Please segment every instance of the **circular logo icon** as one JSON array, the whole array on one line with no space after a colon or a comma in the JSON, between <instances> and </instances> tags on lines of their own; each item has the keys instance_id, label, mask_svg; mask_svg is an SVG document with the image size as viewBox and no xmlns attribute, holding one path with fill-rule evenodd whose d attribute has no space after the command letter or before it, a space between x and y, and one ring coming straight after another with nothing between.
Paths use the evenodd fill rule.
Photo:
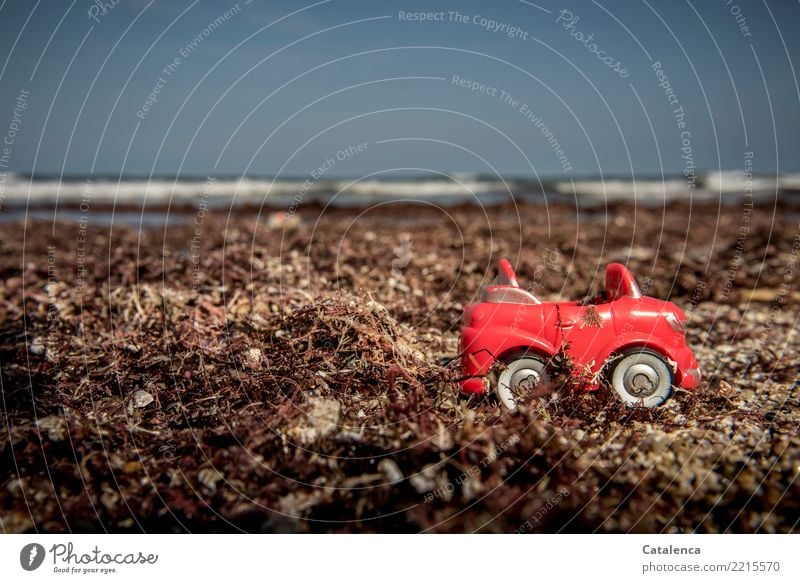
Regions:
<instances>
[{"instance_id":1,"label":"circular logo icon","mask_svg":"<svg viewBox=\"0 0 800 583\"><path fill-rule=\"evenodd\" d=\"M30 543L23 547L20 553L20 563L23 569L27 571L33 571L40 567L45 558L45 550L43 546L37 543Z\"/></svg>"}]
</instances>

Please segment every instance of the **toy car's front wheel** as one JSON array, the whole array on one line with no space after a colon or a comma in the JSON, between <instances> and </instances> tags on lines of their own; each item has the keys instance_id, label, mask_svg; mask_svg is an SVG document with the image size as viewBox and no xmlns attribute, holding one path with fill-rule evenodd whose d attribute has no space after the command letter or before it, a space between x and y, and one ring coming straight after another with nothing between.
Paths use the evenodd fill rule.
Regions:
<instances>
[{"instance_id":1,"label":"toy car's front wheel","mask_svg":"<svg viewBox=\"0 0 800 583\"><path fill-rule=\"evenodd\" d=\"M504 368L498 378L495 388L495 393L499 401L510 410L516 410L518 403L534 393L537 386L541 385L544 379L546 364L545 360L534 354L527 353L507 360Z\"/></svg>"},{"instance_id":2,"label":"toy car's front wheel","mask_svg":"<svg viewBox=\"0 0 800 583\"><path fill-rule=\"evenodd\" d=\"M665 402L672 392L672 372L669 365L662 356L652 351L644 349L639 349L625 353L614 365L609 376L610 384L621 400L629 406L643 406L649 408L657 407Z\"/></svg>"}]
</instances>

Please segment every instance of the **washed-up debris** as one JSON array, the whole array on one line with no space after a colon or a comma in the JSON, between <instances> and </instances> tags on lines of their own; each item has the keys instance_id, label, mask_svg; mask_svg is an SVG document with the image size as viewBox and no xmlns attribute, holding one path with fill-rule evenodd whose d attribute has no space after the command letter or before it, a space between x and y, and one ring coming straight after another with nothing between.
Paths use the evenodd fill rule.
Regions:
<instances>
[{"instance_id":1,"label":"washed-up debris","mask_svg":"<svg viewBox=\"0 0 800 583\"><path fill-rule=\"evenodd\" d=\"M759 207L749 221L747 258L731 269L741 217L736 209L678 205L665 210L623 206L593 212L576 227L574 208L521 205L476 210L472 208L382 207L366 213L299 208L291 224L278 215L261 224L242 214L225 222L208 215L200 231L191 223L141 233L115 226L112 235L97 228L78 246L71 224L58 225L59 241L49 239L50 230L4 224L0 241L0 353L5 423L0 435L0 524L11 532L148 531L358 531L519 532L625 532L789 532L800 518L798 406L797 282L784 280L797 227L790 214ZM587 395L552 377L549 390L511 415L486 398L466 398L455 389L461 311L492 278L498 256L514 257L520 280L532 282L541 298L583 297L599 290L597 261L628 263L650 295L674 301L690 315L689 339L705 375L698 392L677 391L669 404L656 411L624 408L609 390ZM707 221L719 214L712 249Z\"/></svg>"},{"instance_id":2,"label":"washed-up debris","mask_svg":"<svg viewBox=\"0 0 800 583\"><path fill-rule=\"evenodd\" d=\"M133 393L132 398L132 402L135 408L143 408L150 404L154 401L153 395L143 390L138 390Z\"/></svg>"}]
</instances>

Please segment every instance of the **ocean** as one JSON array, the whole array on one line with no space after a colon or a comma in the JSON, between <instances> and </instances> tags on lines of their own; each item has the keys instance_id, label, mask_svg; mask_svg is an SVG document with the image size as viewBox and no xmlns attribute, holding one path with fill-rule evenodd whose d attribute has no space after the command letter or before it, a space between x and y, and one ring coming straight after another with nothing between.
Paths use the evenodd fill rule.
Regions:
<instances>
[{"instance_id":1,"label":"ocean","mask_svg":"<svg viewBox=\"0 0 800 583\"><path fill-rule=\"evenodd\" d=\"M723 204L736 204L749 197L755 202L800 201L800 174L757 176L738 171L705 172L689 180L683 176L635 179L615 177L538 180L527 178L501 178L467 174L455 174L443 177L314 179L310 178L225 177L154 178L97 176L93 177L34 177L8 172L0 174L0 223L17 220L26 216L46 220L77 220L90 211L94 223L110 222L164 225L170 214L179 222L181 213L194 211L199 207L210 209L266 209L293 212L305 205L330 205L338 207L367 207L378 204L425 204L445 207L459 205L494 206L512 202L532 204L563 204L582 209L618 203L634 203L649 206L658 206L678 201L719 202Z\"/></svg>"}]
</instances>

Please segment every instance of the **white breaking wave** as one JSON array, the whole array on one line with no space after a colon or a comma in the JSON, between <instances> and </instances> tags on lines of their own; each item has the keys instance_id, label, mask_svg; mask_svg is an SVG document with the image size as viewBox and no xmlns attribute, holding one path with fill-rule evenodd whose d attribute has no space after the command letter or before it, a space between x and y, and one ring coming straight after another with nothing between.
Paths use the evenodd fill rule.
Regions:
<instances>
[{"instance_id":1,"label":"white breaking wave","mask_svg":"<svg viewBox=\"0 0 800 583\"><path fill-rule=\"evenodd\" d=\"M280 203L299 197L301 201L328 199L338 194L345 195L351 200L353 196L363 197L365 202L378 199L399 198L460 197L467 199L477 194L513 192L513 184L506 185L501 181L490 181L467 178L452 181L440 180L317 180L221 179L195 180L88 180L83 181L33 180L7 173L1 187L0 193L7 203L50 203L58 201L62 203L140 203L144 200L151 204L190 203L202 198L212 204L215 199L221 204L233 201L240 204Z\"/></svg>"},{"instance_id":2,"label":"white breaking wave","mask_svg":"<svg viewBox=\"0 0 800 583\"><path fill-rule=\"evenodd\" d=\"M780 188L784 177L780 179L766 177L750 176L746 175L744 171L723 171L721 172L709 172L706 176L704 182L705 188L713 192L741 194L748 191L756 194L765 193L770 191L774 192Z\"/></svg>"},{"instance_id":3,"label":"white breaking wave","mask_svg":"<svg viewBox=\"0 0 800 583\"><path fill-rule=\"evenodd\" d=\"M782 176L780 182L781 188L785 190L789 190L800 191L800 173L794 173Z\"/></svg>"},{"instance_id":4,"label":"white breaking wave","mask_svg":"<svg viewBox=\"0 0 800 583\"><path fill-rule=\"evenodd\" d=\"M298 183L291 181L284 182L255 180L179 180L175 181L163 180L123 180L119 181L103 180L69 181L19 179L7 180L3 190L6 201L28 201L35 203L60 201L65 203L86 201L92 203L128 203L145 201L156 204L165 204L169 202L191 202L203 197L209 198L220 197L227 200L240 197L248 202L263 199L268 191L278 195L297 192Z\"/></svg>"},{"instance_id":5,"label":"white breaking wave","mask_svg":"<svg viewBox=\"0 0 800 583\"><path fill-rule=\"evenodd\" d=\"M664 200L689 199L690 193L686 179L650 180L624 180L612 179L610 180L580 180L572 182L561 181L556 184L556 189L560 194L590 197L599 200L606 200L610 202L638 200L652 202Z\"/></svg>"},{"instance_id":6,"label":"white breaking wave","mask_svg":"<svg viewBox=\"0 0 800 583\"><path fill-rule=\"evenodd\" d=\"M638 201L648 203L682 200L709 200L721 198L741 197L748 193L756 197L774 196L776 192L800 189L800 174L791 174L778 177L748 176L742 171L717 171L704 174L690 188L690 183L683 177L660 180L647 179L637 180L626 180L622 179L559 181L555 186L555 190L561 194L613 202Z\"/></svg>"},{"instance_id":7,"label":"white breaking wave","mask_svg":"<svg viewBox=\"0 0 800 583\"><path fill-rule=\"evenodd\" d=\"M250 205L284 206L320 202L354 206L390 200L433 201L440 203L501 202L516 199L544 202L542 187L546 194L556 194L564 200L590 204L634 201L651 204L681 200L735 200L750 191L757 197L771 196L780 191L800 191L800 174L790 174L778 177L750 176L740 171L707 172L693 182L693 189L682 175L661 180L647 179L603 179L559 180L542 184L534 180L510 179L506 181L467 174L454 175L449 179L326 179L312 180L246 178L182 179L178 180L98 179L74 180L32 179L9 172L0 173L0 203L7 206L59 204L76 205L146 204L156 206L205 204L209 206Z\"/></svg>"},{"instance_id":8,"label":"white breaking wave","mask_svg":"<svg viewBox=\"0 0 800 583\"><path fill-rule=\"evenodd\" d=\"M355 182L347 187L346 192L368 196L415 197L426 197L456 195L467 196L489 192L513 192L514 185L511 181L505 184L501 181L464 180L459 182L451 181L390 181L371 180ZM348 183L342 183L342 188Z\"/></svg>"}]
</instances>

